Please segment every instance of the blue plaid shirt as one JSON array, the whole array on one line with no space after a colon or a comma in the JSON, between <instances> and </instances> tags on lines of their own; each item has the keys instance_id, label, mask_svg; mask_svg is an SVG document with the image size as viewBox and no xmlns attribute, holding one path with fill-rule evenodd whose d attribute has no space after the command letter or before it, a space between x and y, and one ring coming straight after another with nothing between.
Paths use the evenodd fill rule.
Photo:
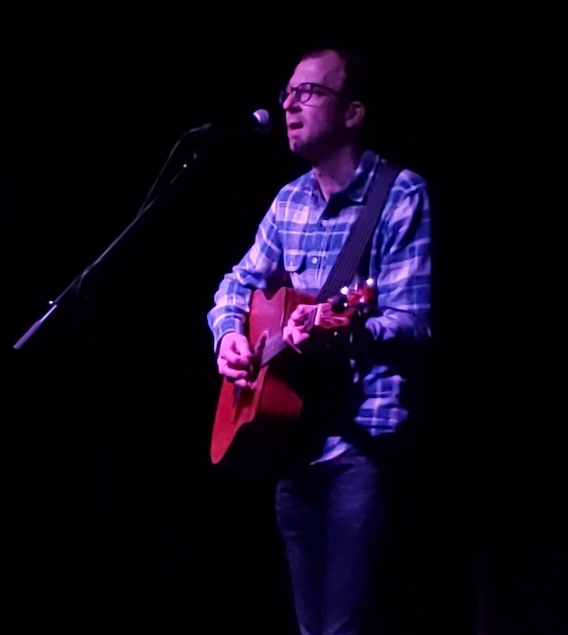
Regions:
<instances>
[{"instance_id":1,"label":"blue plaid shirt","mask_svg":"<svg viewBox=\"0 0 568 635\"><path fill-rule=\"evenodd\" d=\"M355 383L361 396L355 422L367 428L370 435L392 432L409 415L409 406L401 402L401 391L408 380L391 358L393 347L424 342L430 337L429 319L430 305L430 210L425 180L415 173L404 169L395 180L373 238L368 273L376 285L377 311L366 320L374 359L370 369L367 363L363 374L356 358L352 362ZM341 193L333 194L326 203L312 170L281 189L260 224L253 245L243 258L222 281L214 299L216 306L207 314L216 350L223 335L232 331L246 334L246 322L252 290L266 288L268 278L282 270L289 273L294 288L316 295L324 283L365 201L367 191L381 161L375 153L366 151L351 182ZM338 455L349 445L338 437L330 437L323 449L322 460ZM350 202L338 214L327 215L326 210L340 194Z\"/></svg>"}]
</instances>

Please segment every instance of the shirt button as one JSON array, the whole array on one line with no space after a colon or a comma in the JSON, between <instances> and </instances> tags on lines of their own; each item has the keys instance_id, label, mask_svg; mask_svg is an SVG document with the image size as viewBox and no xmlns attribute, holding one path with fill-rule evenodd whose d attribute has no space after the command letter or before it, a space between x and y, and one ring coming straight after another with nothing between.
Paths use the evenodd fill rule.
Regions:
<instances>
[{"instance_id":1,"label":"shirt button","mask_svg":"<svg viewBox=\"0 0 568 635\"><path fill-rule=\"evenodd\" d=\"M311 260L312 264L317 264L318 260L318 258L313 256Z\"/></svg>"}]
</instances>

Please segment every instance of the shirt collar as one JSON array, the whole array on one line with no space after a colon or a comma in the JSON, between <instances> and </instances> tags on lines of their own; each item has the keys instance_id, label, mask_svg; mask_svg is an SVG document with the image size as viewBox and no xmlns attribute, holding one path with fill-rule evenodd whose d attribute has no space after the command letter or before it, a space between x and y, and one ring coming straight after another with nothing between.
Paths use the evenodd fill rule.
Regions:
<instances>
[{"instance_id":1,"label":"shirt collar","mask_svg":"<svg viewBox=\"0 0 568 635\"><path fill-rule=\"evenodd\" d=\"M330 198L330 202L336 197L340 197L345 200L349 200L352 204L362 204L364 200L380 159L378 155L372 151L368 150L362 154L360 162L350 183L342 190L333 194ZM319 188L313 169L308 173L309 177L306 186L306 192L313 195L317 192L319 197Z\"/></svg>"}]
</instances>

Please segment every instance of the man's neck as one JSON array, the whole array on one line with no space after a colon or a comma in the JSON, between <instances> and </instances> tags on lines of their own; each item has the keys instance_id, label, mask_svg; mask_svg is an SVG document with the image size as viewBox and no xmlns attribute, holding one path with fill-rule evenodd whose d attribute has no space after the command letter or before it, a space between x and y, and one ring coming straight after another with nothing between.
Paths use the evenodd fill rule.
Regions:
<instances>
[{"instance_id":1,"label":"man's neck","mask_svg":"<svg viewBox=\"0 0 568 635\"><path fill-rule=\"evenodd\" d=\"M313 170L324 198L327 202L332 194L341 190L350 183L360 162L363 151L352 146L346 146L336 150L317 162L313 166Z\"/></svg>"}]
</instances>

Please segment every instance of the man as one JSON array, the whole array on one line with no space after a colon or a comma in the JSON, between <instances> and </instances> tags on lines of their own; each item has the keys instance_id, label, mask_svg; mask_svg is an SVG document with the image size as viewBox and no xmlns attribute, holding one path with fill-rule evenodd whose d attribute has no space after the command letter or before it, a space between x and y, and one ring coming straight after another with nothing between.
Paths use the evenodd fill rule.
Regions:
<instances>
[{"instance_id":1,"label":"man","mask_svg":"<svg viewBox=\"0 0 568 635\"><path fill-rule=\"evenodd\" d=\"M424 180L416 174L403 169L394 182L373 237L365 274L375 281L377 306L355 333L347 349L353 371L343 398L347 403L339 410L342 420L318 421L316 429L327 431L317 455L278 478L276 497L277 519L286 549L298 623L301 635L361 635L373 626L371 615L378 596L370 594L376 587L377 557L383 545L388 511L388 441L399 426L413 416L412 352L429 340L430 236L428 196ZM252 289L264 289L274 274L287 271L295 288L317 296L362 206L382 160L363 146L362 132L367 103L360 82L362 65L349 51L325 49L307 53L300 61L280 99L285 113L290 149L311 164L311 170L281 190L262 221L251 249L222 281L208 318L214 336L219 372L244 390L251 385L251 348L247 336L247 321ZM294 310L282 333L285 341L300 352L319 345L306 326L306 316L314 307L301 304Z\"/></svg>"}]
</instances>

